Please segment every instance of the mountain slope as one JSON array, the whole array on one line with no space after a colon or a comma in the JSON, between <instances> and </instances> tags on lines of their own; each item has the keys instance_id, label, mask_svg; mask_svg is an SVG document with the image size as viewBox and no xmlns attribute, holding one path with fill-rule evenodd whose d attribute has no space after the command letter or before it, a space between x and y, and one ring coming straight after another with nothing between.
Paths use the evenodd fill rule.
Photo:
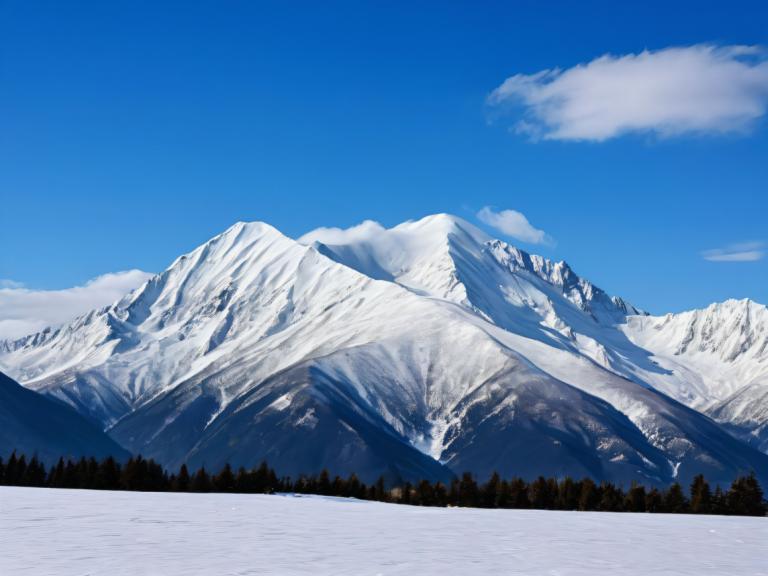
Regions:
<instances>
[{"instance_id":1,"label":"mountain slope","mask_svg":"<svg viewBox=\"0 0 768 576\"><path fill-rule=\"evenodd\" d=\"M735 434L764 451L768 451L768 307L749 300L729 300L722 303L714 304L705 309L658 317L630 318L622 328L631 340L654 354L654 359L666 371L642 376L657 388L684 403L708 414L718 421L727 425Z\"/></svg>"},{"instance_id":2,"label":"mountain slope","mask_svg":"<svg viewBox=\"0 0 768 576\"><path fill-rule=\"evenodd\" d=\"M128 457L127 452L117 444L96 425L84 418L69 406L26 389L0 372L0 456L6 457L14 450L29 457L35 455L49 466L61 457L69 457L78 458L84 456L102 458L110 455L119 458Z\"/></svg>"},{"instance_id":3,"label":"mountain slope","mask_svg":"<svg viewBox=\"0 0 768 576\"><path fill-rule=\"evenodd\" d=\"M375 226L361 237L332 244L305 237L300 244L263 223L238 224L188 254L116 304L80 318L69 325L3 345L0 362L27 386L62 399L100 422L126 447L174 466L181 463L253 465L264 459L287 473L315 472L323 465L338 473L356 472L369 482L382 474L392 479L444 478L467 469L483 477L492 471L529 476L545 473L661 483L677 478L685 482L701 471L718 483L752 469L768 481L768 458L735 439L714 422L653 389L642 376L662 369L616 325L639 311L575 275L567 265L532 256L491 238L461 219L440 215L385 230Z\"/></svg>"}]
</instances>

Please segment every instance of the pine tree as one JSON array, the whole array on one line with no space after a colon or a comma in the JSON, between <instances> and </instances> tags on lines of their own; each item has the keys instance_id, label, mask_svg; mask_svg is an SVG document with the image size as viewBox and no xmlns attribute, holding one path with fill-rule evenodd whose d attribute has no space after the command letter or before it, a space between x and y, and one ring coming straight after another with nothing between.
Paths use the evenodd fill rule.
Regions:
<instances>
[{"instance_id":1,"label":"pine tree","mask_svg":"<svg viewBox=\"0 0 768 576\"><path fill-rule=\"evenodd\" d=\"M548 509L552 508L553 498L550 492L550 485L546 479L542 476L540 476L529 485L529 497L531 505L534 509Z\"/></svg>"},{"instance_id":2,"label":"pine tree","mask_svg":"<svg viewBox=\"0 0 768 576\"><path fill-rule=\"evenodd\" d=\"M447 506L448 502L448 491L446 486L442 482L437 482L434 487L434 494L436 505L443 507Z\"/></svg>"},{"instance_id":3,"label":"pine tree","mask_svg":"<svg viewBox=\"0 0 768 576\"><path fill-rule=\"evenodd\" d=\"M116 490L120 489L120 467L113 457L109 456L99 463L96 475L96 483L99 488L107 490Z\"/></svg>"},{"instance_id":4,"label":"pine tree","mask_svg":"<svg viewBox=\"0 0 768 576\"><path fill-rule=\"evenodd\" d=\"M450 506L458 506L460 501L460 481L454 477L451 482L448 495L448 502Z\"/></svg>"},{"instance_id":5,"label":"pine tree","mask_svg":"<svg viewBox=\"0 0 768 576\"><path fill-rule=\"evenodd\" d=\"M412 504L412 494L413 488L411 483L406 481L403 486L401 491L400 500L400 504Z\"/></svg>"},{"instance_id":6,"label":"pine tree","mask_svg":"<svg viewBox=\"0 0 768 576\"><path fill-rule=\"evenodd\" d=\"M516 509L526 509L531 507L529 496L529 488L525 481L520 478L514 478L509 482L510 500L510 507Z\"/></svg>"},{"instance_id":7,"label":"pine tree","mask_svg":"<svg viewBox=\"0 0 768 576\"><path fill-rule=\"evenodd\" d=\"M647 512L656 513L664 511L663 499L662 495L657 488L653 488L647 492L646 497L645 508Z\"/></svg>"},{"instance_id":8,"label":"pine tree","mask_svg":"<svg viewBox=\"0 0 768 576\"><path fill-rule=\"evenodd\" d=\"M385 485L385 481L383 476L379 476L374 488L374 498L375 500L384 502L388 500Z\"/></svg>"},{"instance_id":9,"label":"pine tree","mask_svg":"<svg viewBox=\"0 0 768 576\"><path fill-rule=\"evenodd\" d=\"M634 482L633 481L625 499L625 510L632 512L646 512L646 496L647 498L645 487Z\"/></svg>"},{"instance_id":10,"label":"pine tree","mask_svg":"<svg viewBox=\"0 0 768 576\"><path fill-rule=\"evenodd\" d=\"M247 472L245 468L241 466L238 470L237 474L235 477L235 491L239 493L251 493L255 492L255 484L251 475ZM291 491L290 485L286 485L284 491Z\"/></svg>"},{"instance_id":11,"label":"pine tree","mask_svg":"<svg viewBox=\"0 0 768 576\"><path fill-rule=\"evenodd\" d=\"M580 488L579 484L569 477L566 477L560 484L558 492L558 508L562 510L574 510L578 509Z\"/></svg>"},{"instance_id":12,"label":"pine tree","mask_svg":"<svg viewBox=\"0 0 768 576\"><path fill-rule=\"evenodd\" d=\"M72 460L68 459L66 462L64 470L62 486L64 488L75 489L80 487L79 480L77 473L77 468L75 464Z\"/></svg>"},{"instance_id":13,"label":"pine tree","mask_svg":"<svg viewBox=\"0 0 768 576\"><path fill-rule=\"evenodd\" d=\"M17 484L18 480L18 459L14 450L9 458L7 465L6 463L5 478L5 485L12 486Z\"/></svg>"},{"instance_id":14,"label":"pine tree","mask_svg":"<svg viewBox=\"0 0 768 576\"><path fill-rule=\"evenodd\" d=\"M423 506L431 506L435 505L434 490L430 481L424 479L417 485L415 497L415 504Z\"/></svg>"},{"instance_id":15,"label":"pine tree","mask_svg":"<svg viewBox=\"0 0 768 576\"><path fill-rule=\"evenodd\" d=\"M233 492L235 488L235 478L229 463L226 463L218 474L214 476L212 482L214 491L219 492Z\"/></svg>"},{"instance_id":16,"label":"pine tree","mask_svg":"<svg viewBox=\"0 0 768 576\"><path fill-rule=\"evenodd\" d=\"M624 496L621 491L611 483L603 482L601 485L601 496L599 506L599 510L609 512L620 512L624 510Z\"/></svg>"},{"instance_id":17,"label":"pine tree","mask_svg":"<svg viewBox=\"0 0 768 576\"><path fill-rule=\"evenodd\" d=\"M327 469L323 469L320 474L318 481L318 493L321 495L331 495L331 485L329 473Z\"/></svg>"},{"instance_id":18,"label":"pine tree","mask_svg":"<svg viewBox=\"0 0 768 576\"><path fill-rule=\"evenodd\" d=\"M21 479L21 485L35 487L41 487L45 485L46 473L44 465L40 463L36 455L34 455L27 466L24 475Z\"/></svg>"},{"instance_id":19,"label":"pine tree","mask_svg":"<svg viewBox=\"0 0 768 576\"><path fill-rule=\"evenodd\" d=\"M356 474L352 473L346 482L346 491L348 496L353 498L364 499L365 497L366 489L365 485L361 483Z\"/></svg>"},{"instance_id":20,"label":"pine tree","mask_svg":"<svg viewBox=\"0 0 768 576\"><path fill-rule=\"evenodd\" d=\"M688 502L679 483L675 482L669 487L664 496L664 510L669 513L685 513L688 509Z\"/></svg>"},{"instance_id":21,"label":"pine tree","mask_svg":"<svg viewBox=\"0 0 768 576\"><path fill-rule=\"evenodd\" d=\"M727 496L719 485L716 485L712 498L711 506L712 514L723 515L728 513L727 506Z\"/></svg>"},{"instance_id":22,"label":"pine tree","mask_svg":"<svg viewBox=\"0 0 768 576\"><path fill-rule=\"evenodd\" d=\"M691 512L698 514L710 514L712 511L712 497L709 485L705 480L703 475L699 474L693 480L690 490L691 495L690 508Z\"/></svg>"},{"instance_id":23,"label":"pine tree","mask_svg":"<svg viewBox=\"0 0 768 576\"><path fill-rule=\"evenodd\" d=\"M344 480L340 476L336 475L331 485L331 494L335 496L347 497L348 496L346 484Z\"/></svg>"},{"instance_id":24,"label":"pine tree","mask_svg":"<svg viewBox=\"0 0 768 576\"><path fill-rule=\"evenodd\" d=\"M175 476L174 480L171 485L171 490L178 492L185 492L189 491L191 481L188 469L186 464L182 464L179 470L179 473Z\"/></svg>"},{"instance_id":25,"label":"pine tree","mask_svg":"<svg viewBox=\"0 0 768 576\"><path fill-rule=\"evenodd\" d=\"M509 482L506 480L502 480L499 486L497 501L497 507L502 508L509 508L511 501L511 494Z\"/></svg>"},{"instance_id":26,"label":"pine tree","mask_svg":"<svg viewBox=\"0 0 768 576\"><path fill-rule=\"evenodd\" d=\"M752 516L765 516L766 512L766 505L763 499L763 492L753 471L749 476L737 478L733 483L727 495L728 514L732 514Z\"/></svg>"},{"instance_id":27,"label":"pine tree","mask_svg":"<svg viewBox=\"0 0 768 576\"><path fill-rule=\"evenodd\" d=\"M26 457L23 453L19 458L16 464L15 471L15 480L14 485L22 485L24 479L27 471L27 464Z\"/></svg>"},{"instance_id":28,"label":"pine tree","mask_svg":"<svg viewBox=\"0 0 768 576\"><path fill-rule=\"evenodd\" d=\"M51 468L48 479L47 483L49 487L54 488L59 488L63 487L64 481L64 476L65 466L64 462L63 457L60 457L56 465Z\"/></svg>"},{"instance_id":29,"label":"pine tree","mask_svg":"<svg viewBox=\"0 0 768 576\"><path fill-rule=\"evenodd\" d=\"M459 500L458 505L465 507L473 507L477 506L478 500L478 489L476 481L469 472L464 472L459 483Z\"/></svg>"},{"instance_id":30,"label":"pine tree","mask_svg":"<svg viewBox=\"0 0 768 576\"><path fill-rule=\"evenodd\" d=\"M210 492L211 488L211 483L210 478L204 466L197 471L191 481L190 490L193 492Z\"/></svg>"},{"instance_id":31,"label":"pine tree","mask_svg":"<svg viewBox=\"0 0 768 576\"><path fill-rule=\"evenodd\" d=\"M495 508L499 506L499 501L501 485L501 479L498 473L494 471L490 479L482 488L480 501L482 506L486 508Z\"/></svg>"}]
</instances>

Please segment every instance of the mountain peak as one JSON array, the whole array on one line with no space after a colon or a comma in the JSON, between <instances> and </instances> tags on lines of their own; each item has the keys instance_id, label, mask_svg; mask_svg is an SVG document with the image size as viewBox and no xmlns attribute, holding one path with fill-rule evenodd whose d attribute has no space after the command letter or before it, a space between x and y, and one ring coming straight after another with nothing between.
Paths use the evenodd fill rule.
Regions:
<instances>
[{"instance_id":1,"label":"mountain peak","mask_svg":"<svg viewBox=\"0 0 768 576\"><path fill-rule=\"evenodd\" d=\"M491 237L473 224L462 218L448 213L439 213L430 215L417 220L409 220L391 229L405 232L447 237L451 235L462 235L480 244L490 241Z\"/></svg>"}]
</instances>

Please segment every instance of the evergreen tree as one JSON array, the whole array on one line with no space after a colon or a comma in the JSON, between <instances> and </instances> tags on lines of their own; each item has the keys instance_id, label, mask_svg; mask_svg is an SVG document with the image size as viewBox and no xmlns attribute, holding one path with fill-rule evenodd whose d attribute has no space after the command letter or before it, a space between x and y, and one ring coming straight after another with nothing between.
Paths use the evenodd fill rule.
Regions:
<instances>
[{"instance_id":1,"label":"evergreen tree","mask_svg":"<svg viewBox=\"0 0 768 576\"><path fill-rule=\"evenodd\" d=\"M436 482L434 489L434 495L435 501L437 506L441 506L443 507L447 506L448 500L448 491L446 486L440 482Z\"/></svg>"},{"instance_id":2,"label":"evergreen tree","mask_svg":"<svg viewBox=\"0 0 768 576\"><path fill-rule=\"evenodd\" d=\"M197 471L191 481L190 490L193 492L210 492L211 488L211 483L210 478L204 466Z\"/></svg>"},{"instance_id":3,"label":"evergreen tree","mask_svg":"<svg viewBox=\"0 0 768 576\"><path fill-rule=\"evenodd\" d=\"M365 484L362 484L356 475L352 473L346 482L346 494L350 497L361 499L365 498L366 489Z\"/></svg>"},{"instance_id":4,"label":"evergreen tree","mask_svg":"<svg viewBox=\"0 0 768 576\"><path fill-rule=\"evenodd\" d=\"M460 482L457 478L453 478L450 487L448 497L448 501L450 506L458 506L460 499Z\"/></svg>"},{"instance_id":5,"label":"evergreen tree","mask_svg":"<svg viewBox=\"0 0 768 576\"><path fill-rule=\"evenodd\" d=\"M331 485L329 473L327 469L323 469L320 474L318 481L318 493L321 495L331 495Z\"/></svg>"},{"instance_id":6,"label":"evergreen tree","mask_svg":"<svg viewBox=\"0 0 768 576\"><path fill-rule=\"evenodd\" d=\"M579 504L580 488L579 484L569 477L566 477L560 484L558 492L558 508L562 510L574 510L578 509Z\"/></svg>"},{"instance_id":7,"label":"evergreen tree","mask_svg":"<svg viewBox=\"0 0 768 576\"><path fill-rule=\"evenodd\" d=\"M646 499L647 497L645 487L634 482L633 482L625 498L625 510L632 512L646 512Z\"/></svg>"},{"instance_id":8,"label":"evergreen tree","mask_svg":"<svg viewBox=\"0 0 768 576\"><path fill-rule=\"evenodd\" d=\"M753 471L749 476L737 478L733 483L727 495L728 514L733 514L751 516L766 516L766 505L763 499L763 493Z\"/></svg>"},{"instance_id":9,"label":"evergreen tree","mask_svg":"<svg viewBox=\"0 0 768 576\"><path fill-rule=\"evenodd\" d=\"M19 479L18 470L18 459L14 450L9 458L5 471L5 485L12 486L17 484Z\"/></svg>"},{"instance_id":10,"label":"evergreen tree","mask_svg":"<svg viewBox=\"0 0 768 576\"><path fill-rule=\"evenodd\" d=\"M24 479L27 471L27 465L26 456L22 454L19 458L16 464L15 471L15 478L14 485L22 485Z\"/></svg>"},{"instance_id":11,"label":"evergreen tree","mask_svg":"<svg viewBox=\"0 0 768 576\"><path fill-rule=\"evenodd\" d=\"M120 477L121 473L119 465L112 456L109 456L98 465L98 469L96 473L97 480L97 484L101 489L112 490L118 490L120 487Z\"/></svg>"},{"instance_id":12,"label":"evergreen tree","mask_svg":"<svg viewBox=\"0 0 768 576\"><path fill-rule=\"evenodd\" d=\"M699 474L694 479L690 489L691 497L690 506L691 512L698 514L710 514L712 511L712 497L709 485L705 480L703 475Z\"/></svg>"},{"instance_id":13,"label":"evergreen tree","mask_svg":"<svg viewBox=\"0 0 768 576\"><path fill-rule=\"evenodd\" d=\"M581 486L578 505L578 510L583 511L589 511L596 510L600 500L600 496L596 483L587 477L580 482Z\"/></svg>"},{"instance_id":14,"label":"evergreen tree","mask_svg":"<svg viewBox=\"0 0 768 576\"><path fill-rule=\"evenodd\" d=\"M465 472L462 477L459 483L459 498L458 505L464 507L475 507L478 503L478 493L479 493L476 481L469 472Z\"/></svg>"},{"instance_id":15,"label":"evergreen tree","mask_svg":"<svg viewBox=\"0 0 768 576\"><path fill-rule=\"evenodd\" d=\"M235 480L235 490L239 493L251 493L255 492L255 483L251 474L249 474L242 465L238 470ZM287 484L284 489L285 492L291 491L291 487Z\"/></svg>"},{"instance_id":16,"label":"evergreen tree","mask_svg":"<svg viewBox=\"0 0 768 576\"><path fill-rule=\"evenodd\" d=\"M388 500L386 491L385 486L385 481L383 476L379 476L379 477L375 484L374 489L374 498L375 500L384 502Z\"/></svg>"},{"instance_id":17,"label":"evergreen tree","mask_svg":"<svg viewBox=\"0 0 768 576\"><path fill-rule=\"evenodd\" d=\"M75 489L80 487L76 464L72 460L68 459L65 466L64 470L63 479L63 488Z\"/></svg>"},{"instance_id":18,"label":"evergreen tree","mask_svg":"<svg viewBox=\"0 0 768 576\"><path fill-rule=\"evenodd\" d=\"M500 484L499 489L497 500L497 506L500 508L509 508L511 501L511 494L509 482L503 479Z\"/></svg>"},{"instance_id":19,"label":"evergreen tree","mask_svg":"<svg viewBox=\"0 0 768 576\"><path fill-rule=\"evenodd\" d=\"M727 496L719 485L717 485L712 496L711 503L711 508L712 514L723 515L728 513L727 506Z\"/></svg>"},{"instance_id":20,"label":"evergreen tree","mask_svg":"<svg viewBox=\"0 0 768 576\"><path fill-rule=\"evenodd\" d=\"M230 465L226 463L219 473L212 479L213 490L217 492L233 492L235 488L235 478Z\"/></svg>"},{"instance_id":21,"label":"evergreen tree","mask_svg":"<svg viewBox=\"0 0 768 576\"><path fill-rule=\"evenodd\" d=\"M411 483L406 481L403 486L401 491L400 500L400 504L412 504L412 492L413 488Z\"/></svg>"},{"instance_id":22,"label":"evergreen tree","mask_svg":"<svg viewBox=\"0 0 768 576\"><path fill-rule=\"evenodd\" d=\"M494 471L490 479L482 488L480 500L482 506L488 508L495 508L499 506L499 501L501 486L501 479L498 473Z\"/></svg>"},{"instance_id":23,"label":"evergreen tree","mask_svg":"<svg viewBox=\"0 0 768 576\"><path fill-rule=\"evenodd\" d=\"M688 502L679 483L675 482L669 487L664 496L664 511L670 513L685 513L688 509Z\"/></svg>"},{"instance_id":24,"label":"evergreen tree","mask_svg":"<svg viewBox=\"0 0 768 576\"><path fill-rule=\"evenodd\" d=\"M611 483L603 482L601 485L601 496L599 506L599 510L609 512L619 512L623 511L624 497L621 490L617 488Z\"/></svg>"},{"instance_id":25,"label":"evergreen tree","mask_svg":"<svg viewBox=\"0 0 768 576\"><path fill-rule=\"evenodd\" d=\"M551 485L543 476L540 476L529 485L529 497L531 505L534 509L551 509L554 499L550 491Z\"/></svg>"},{"instance_id":26,"label":"evergreen tree","mask_svg":"<svg viewBox=\"0 0 768 576\"><path fill-rule=\"evenodd\" d=\"M434 506L435 502L434 489L430 481L426 480L423 480L417 485L414 504L425 506Z\"/></svg>"},{"instance_id":27,"label":"evergreen tree","mask_svg":"<svg viewBox=\"0 0 768 576\"><path fill-rule=\"evenodd\" d=\"M346 484L344 480L340 476L336 475L331 485L331 494L335 496L339 496L344 497L348 496Z\"/></svg>"},{"instance_id":28,"label":"evergreen tree","mask_svg":"<svg viewBox=\"0 0 768 576\"><path fill-rule=\"evenodd\" d=\"M656 513L664 511L663 497L657 488L653 488L647 492L646 497L645 508L647 512Z\"/></svg>"},{"instance_id":29,"label":"evergreen tree","mask_svg":"<svg viewBox=\"0 0 768 576\"><path fill-rule=\"evenodd\" d=\"M45 485L46 477L46 473L45 466L41 463L39 461L36 455L34 455L27 466L24 475L21 479L21 485L35 487L41 487Z\"/></svg>"},{"instance_id":30,"label":"evergreen tree","mask_svg":"<svg viewBox=\"0 0 768 576\"><path fill-rule=\"evenodd\" d=\"M531 507L529 496L529 488L525 481L520 478L513 478L509 484L510 498L510 507L517 509L526 509Z\"/></svg>"}]
</instances>

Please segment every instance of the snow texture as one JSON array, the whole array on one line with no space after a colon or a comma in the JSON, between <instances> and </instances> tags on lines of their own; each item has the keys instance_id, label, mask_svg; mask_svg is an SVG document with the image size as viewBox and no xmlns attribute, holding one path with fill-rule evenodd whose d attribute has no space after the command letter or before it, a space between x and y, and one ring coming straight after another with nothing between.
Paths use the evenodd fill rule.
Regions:
<instances>
[{"instance_id":1,"label":"snow texture","mask_svg":"<svg viewBox=\"0 0 768 576\"><path fill-rule=\"evenodd\" d=\"M3 573L17 576L144 575L304 575L459 576L488 574L574 576L705 576L713 575L766 576L768 522L765 518L499 510L422 508L333 498L253 495L136 493L58 490L0 487L0 551Z\"/></svg>"}]
</instances>

